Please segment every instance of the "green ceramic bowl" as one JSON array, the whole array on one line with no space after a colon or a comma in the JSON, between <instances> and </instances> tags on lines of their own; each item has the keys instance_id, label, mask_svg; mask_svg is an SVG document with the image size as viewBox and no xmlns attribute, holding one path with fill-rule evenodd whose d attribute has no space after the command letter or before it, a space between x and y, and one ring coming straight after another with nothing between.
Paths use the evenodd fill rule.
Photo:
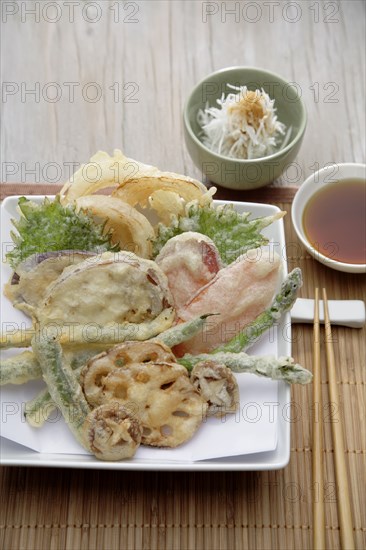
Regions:
<instances>
[{"instance_id":1,"label":"green ceramic bowl","mask_svg":"<svg viewBox=\"0 0 366 550\"><path fill-rule=\"evenodd\" d=\"M195 164L210 181L227 188L241 190L258 188L268 184L281 175L284 171L294 160L300 148L306 125L306 110L300 97L301 91L298 87L286 81L276 74L260 69L248 67L233 67L220 70L208 76L194 88L185 105L183 114L186 145ZM277 151L272 155L258 159L248 160L234 159L214 153L203 144L200 138L202 131L197 121L198 110L208 106L217 106L216 100L221 97L222 93L226 95L232 91L227 85L227 83L238 86L246 85L250 90L263 89L275 102L276 113L279 121L292 128L289 142L284 148Z\"/></svg>"}]
</instances>

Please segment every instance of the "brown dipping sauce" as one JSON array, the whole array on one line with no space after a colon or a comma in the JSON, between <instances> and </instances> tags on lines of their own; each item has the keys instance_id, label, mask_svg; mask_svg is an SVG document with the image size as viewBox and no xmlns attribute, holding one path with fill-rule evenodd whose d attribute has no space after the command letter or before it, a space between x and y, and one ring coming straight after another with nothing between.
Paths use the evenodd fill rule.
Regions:
<instances>
[{"instance_id":1,"label":"brown dipping sauce","mask_svg":"<svg viewBox=\"0 0 366 550\"><path fill-rule=\"evenodd\" d=\"M314 194L309 201L304 210L303 217L303 227L307 238L313 247L322 254L334 260L354 264L366 264L366 181L362 179L351 179L328 185Z\"/></svg>"}]
</instances>

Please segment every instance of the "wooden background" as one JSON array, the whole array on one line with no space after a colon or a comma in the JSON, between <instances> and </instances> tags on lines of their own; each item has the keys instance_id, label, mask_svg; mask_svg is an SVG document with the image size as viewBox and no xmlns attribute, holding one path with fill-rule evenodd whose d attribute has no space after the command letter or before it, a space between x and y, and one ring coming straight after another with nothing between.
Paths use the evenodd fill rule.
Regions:
<instances>
[{"instance_id":1,"label":"wooden background","mask_svg":"<svg viewBox=\"0 0 366 550\"><path fill-rule=\"evenodd\" d=\"M311 0L254 2L149 1L45 2L1 0L1 16L1 181L8 183L61 183L69 177L73 165L84 162L99 149L122 148L128 156L162 168L200 177L184 146L181 114L184 100L197 82L215 69L234 65L253 65L276 72L300 86L308 112L308 128L295 165L274 185L297 186L316 169L330 162L365 162L365 4L364 0L324 1ZM0 468L0 491L3 501L0 517L0 549L120 549L139 550L143 548L228 550L312 548L310 413L292 428L290 465L282 471L257 473L186 474L130 473L119 477L112 472L18 468ZM342 420L347 423L346 446L356 547L365 548L364 431L365 341L364 332L338 328L340 372L339 386L344 406ZM302 296L313 296L314 286L327 286L331 298L365 298L361 278L328 270L303 253L300 259L307 283ZM297 327L293 351L298 361L311 368L311 327ZM335 499L326 506L327 547L340 549L339 528ZM329 423L325 432L326 481L334 484L333 451ZM294 388L294 401L307 409L312 393L310 388ZM290 200L278 198L279 188L265 197L260 192L257 200L277 203L289 210ZM285 234L292 243L295 239L288 216ZM300 486L301 496L283 492ZM322 387L327 400L327 380L324 376ZM2 189L4 195L19 188Z\"/></svg>"},{"instance_id":2,"label":"wooden background","mask_svg":"<svg viewBox=\"0 0 366 550\"><path fill-rule=\"evenodd\" d=\"M61 183L69 177L73 163L85 162L98 149L122 148L128 156L160 167L200 177L184 145L181 113L185 99L195 84L212 71L232 65L253 65L273 71L298 84L307 107L309 119L306 135L296 163L275 185L299 185L314 170L330 162L365 161L365 2L361 0L331 1L222 2L180 1L140 1L124 2L118 0L59 2L2 2L2 35L1 74L3 82L1 148L2 182L38 182Z\"/></svg>"}]
</instances>

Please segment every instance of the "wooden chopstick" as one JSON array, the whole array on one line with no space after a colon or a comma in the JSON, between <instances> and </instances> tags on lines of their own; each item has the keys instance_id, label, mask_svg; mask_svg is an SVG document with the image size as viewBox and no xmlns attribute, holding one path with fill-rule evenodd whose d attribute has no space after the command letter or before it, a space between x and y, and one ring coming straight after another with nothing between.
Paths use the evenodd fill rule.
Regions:
<instances>
[{"instance_id":1,"label":"wooden chopstick","mask_svg":"<svg viewBox=\"0 0 366 550\"><path fill-rule=\"evenodd\" d=\"M340 528L341 544L343 550L353 550L355 547L354 542L352 517L346 464L345 459L345 449L342 426L340 419L340 403L339 394L337 386L335 361L332 340L332 334L330 322L326 290L323 287L324 322L325 326L325 342L327 361L327 368L329 387L329 394L330 400L338 416L331 424L334 449L334 456L337 492L337 505Z\"/></svg>"},{"instance_id":2,"label":"wooden chopstick","mask_svg":"<svg viewBox=\"0 0 366 550\"><path fill-rule=\"evenodd\" d=\"M314 550L325 550L325 522L324 499L324 483L323 460L323 424L321 384L320 342L319 303L319 289L315 288L314 316L313 339L313 353L314 357L313 374L313 442L312 451L313 495L313 546Z\"/></svg>"}]
</instances>

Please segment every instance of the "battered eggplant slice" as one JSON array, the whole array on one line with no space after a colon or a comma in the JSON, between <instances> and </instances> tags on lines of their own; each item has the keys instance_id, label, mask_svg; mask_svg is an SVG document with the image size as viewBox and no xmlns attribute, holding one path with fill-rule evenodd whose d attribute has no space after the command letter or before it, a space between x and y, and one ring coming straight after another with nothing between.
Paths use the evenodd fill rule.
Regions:
<instances>
[{"instance_id":1,"label":"battered eggplant slice","mask_svg":"<svg viewBox=\"0 0 366 550\"><path fill-rule=\"evenodd\" d=\"M169 290L166 276L154 262L140 258L131 252L121 252L115 253L108 252L65 269L55 282L48 287L48 292L42 305L37 311L37 320L41 323L57 322L61 324L70 323L84 324L93 323L103 327L113 323L136 323L137 327L139 323L152 321L165 311L169 310L173 301Z\"/></svg>"},{"instance_id":2,"label":"battered eggplant slice","mask_svg":"<svg viewBox=\"0 0 366 550\"><path fill-rule=\"evenodd\" d=\"M169 348L160 342L136 342L132 341L123 343L114 347L107 352L103 352L91 359L83 369L80 376L80 382L82 386L87 400L89 404L95 407L105 402L104 390L106 377L114 370L130 363L143 363L152 361L175 362L175 357Z\"/></svg>"},{"instance_id":3,"label":"battered eggplant slice","mask_svg":"<svg viewBox=\"0 0 366 550\"><path fill-rule=\"evenodd\" d=\"M191 380L193 385L200 393L202 398L208 403L207 416L211 416L222 417L229 413L234 413L238 410L240 399L238 385L235 377L230 369L222 364L216 363L213 361L207 360L199 363L194 367L191 373Z\"/></svg>"},{"instance_id":4,"label":"battered eggplant slice","mask_svg":"<svg viewBox=\"0 0 366 550\"><path fill-rule=\"evenodd\" d=\"M64 250L63 251L42 253L43 254L33 254L17 266L16 271L4 288L4 295L13 303L14 307L21 310L28 315L32 317L44 299L49 285L55 281L61 274L65 268L71 265L75 265L96 254L84 251Z\"/></svg>"}]
</instances>

